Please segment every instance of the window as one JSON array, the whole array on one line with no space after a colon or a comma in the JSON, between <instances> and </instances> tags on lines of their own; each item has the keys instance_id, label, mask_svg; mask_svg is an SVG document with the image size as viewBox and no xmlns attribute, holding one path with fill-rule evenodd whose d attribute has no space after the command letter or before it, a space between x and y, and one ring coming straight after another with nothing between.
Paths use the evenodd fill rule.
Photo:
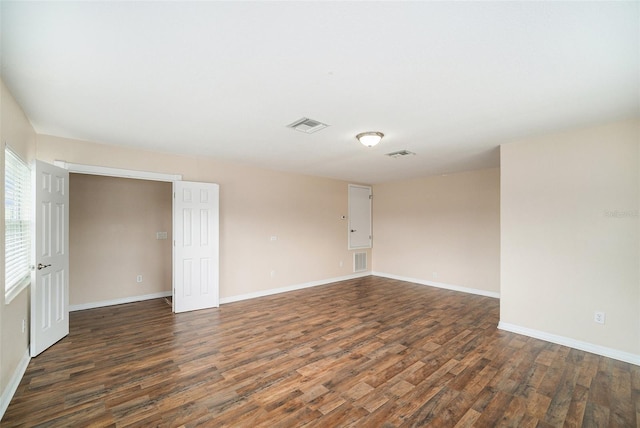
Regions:
<instances>
[{"instance_id":1,"label":"window","mask_svg":"<svg viewBox=\"0 0 640 428\"><path fill-rule=\"evenodd\" d=\"M5 151L5 294L8 301L18 293L30 281L31 245L31 177L29 167L7 147Z\"/></svg>"}]
</instances>

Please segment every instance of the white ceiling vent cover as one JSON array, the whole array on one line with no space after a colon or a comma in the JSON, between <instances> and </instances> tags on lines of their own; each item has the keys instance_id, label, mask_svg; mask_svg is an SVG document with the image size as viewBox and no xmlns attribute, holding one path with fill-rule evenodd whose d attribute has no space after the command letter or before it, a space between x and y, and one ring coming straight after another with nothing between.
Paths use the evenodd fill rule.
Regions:
<instances>
[{"instance_id":1,"label":"white ceiling vent cover","mask_svg":"<svg viewBox=\"0 0 640 428\"><path fill-rule=\"evenodd\" d=\"M328 125L318 121L304 117L286 126L295 130L309 134L316 132L327 127Z\"/></svg>"},{"instance_id":2,"label":"white ceiling vent cover","mask_svg":"<svg viewBox=\"0 0 640 428\"><path fill-rule=\"evenodd\" d=\"M406 156L411 156L415 155L415 153L407 150L401 150L395 152L387 153L386 156L388 156L392 158L398 158Z\"/></svg>"}]
</instances>

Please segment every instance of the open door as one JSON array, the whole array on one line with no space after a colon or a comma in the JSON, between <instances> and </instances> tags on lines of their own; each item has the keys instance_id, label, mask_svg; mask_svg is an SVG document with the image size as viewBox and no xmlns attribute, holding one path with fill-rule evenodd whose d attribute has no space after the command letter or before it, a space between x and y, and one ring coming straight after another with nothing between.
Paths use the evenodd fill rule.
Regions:
<instances>
[{"instance_id":1,"label":"open door","mask_svg":"<svg viewBox=\"0 0 640 428\"><path fill-rule=\"evenodd\" d=\"M173 312L182 312L215 307L219 307L219 188L218 184L177 181L173 183L174 196L173 203L173 235L174 239L173 256Z\"/></svg>"},{"instance_id":2,"label":"open door","mask_svg":"<svg viewBox=\"0 0 640 428\"><path fill-rule=\"evenodd\" d=\"M67 170L36 160L34 171L35 207L35 235L33 247L33 260L35 267L32 275L31 292L30 353L33 358L61 339L69 333L69 281L68 276L69 266L68 243L69 229L69 174Z\"/></svg>"}]
</instances>

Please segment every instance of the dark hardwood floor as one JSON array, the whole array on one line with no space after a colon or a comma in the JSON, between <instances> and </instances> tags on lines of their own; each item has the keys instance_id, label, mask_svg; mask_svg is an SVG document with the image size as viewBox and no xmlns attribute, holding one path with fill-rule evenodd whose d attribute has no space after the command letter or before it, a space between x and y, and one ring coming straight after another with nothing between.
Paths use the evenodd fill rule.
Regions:
<instances>
[{"instance_id":1,"label":"dark hardwood floor","mask_svg":"<svg viewBox=\"0 0 640 428\"><path fill-rule=\"evenodd\" d=\"M561 426L640 427L640 367L496 329L500 301L376 277L365 278L224 305L219 308L175 315L163 299L71 313L71 334L32 361L1 423L2 427L135 426L153 427L208 426L331 427L478 426L557 427Z\"/></svg>"}]
</instances>

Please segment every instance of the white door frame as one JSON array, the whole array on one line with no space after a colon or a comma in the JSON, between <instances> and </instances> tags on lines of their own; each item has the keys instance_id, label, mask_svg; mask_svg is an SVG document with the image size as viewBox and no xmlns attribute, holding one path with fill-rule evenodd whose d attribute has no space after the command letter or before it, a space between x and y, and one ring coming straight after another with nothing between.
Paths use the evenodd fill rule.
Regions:
<instances>
[{"instance_id":1,"label":"white door frame","mask_svg":"<svg viewBox=\"0 0 640 428\"><path fill-rule=\"evenodd\" d=\"M153 181L173 182L182 180L182 174L170 174L115 168L98 166L82 164L72 163L60 160L53 161L54 165L67 170L71 173L77 173L115 177L137 179Z\"/></svg>"},{"instance_id":2,"label":"white door frame","mask_svg":"<svg viewBox=\"0 0 640 428\"><path fill-rule=\"evenodd\" d=\"M67 170L71 173L77 173L102 176L135 179L154 181L169 182L182 181L182 174L169 174L145 171L123 169L83 164L71 163L61 160L55 160L53 164ZM172 283L172 289L171 294L173 297L174 288ZM173 207L172 209L172 218L173 216ZM172 265L172 270L175 268Z\"/></svg>"}]
</instances>

